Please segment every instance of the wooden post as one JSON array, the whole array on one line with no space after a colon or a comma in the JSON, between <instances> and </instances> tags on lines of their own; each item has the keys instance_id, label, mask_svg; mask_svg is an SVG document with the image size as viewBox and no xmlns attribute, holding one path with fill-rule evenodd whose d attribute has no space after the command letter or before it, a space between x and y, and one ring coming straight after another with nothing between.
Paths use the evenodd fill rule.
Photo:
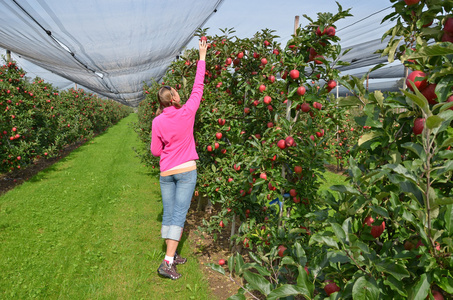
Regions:
<instances>
[{"instance_id":1,"label":"wooden post","mask_svg":"<svg viewBox=\"0 0 453 300\"><path fill-rule=\"evenodd\" d=\"M278 226L280 229L283 224L282 225L283 212L284 208L283 210L285 200L283 196L283 189L281 189L281 194L282 200L281 198L282 205L279 214L279 222ZM289 122L291 119L291 109L292 101L288 98L286 105L286 118ZM299 26L299 16L295 16L294 25L294 36L298 35L297 34L297 30ZM282 169L282 178L286 178L286 173L285 166L283 166ZM289 217L290 213L290 208L288 208L286 216Z\"/></svg>"},{"instance_id":2,"label":"wooden post","mask_svg":"<svg viewBox=\"0 0 453 300\"><path fill-rule=\"evenodd\" d=\"M7 62L10 62L11 60L11 51L10 50L6 50L6 54Z\"/></svg>"},{"instance_id":3,"label":"wooden post","mask_svg":"<svg viewBox=\"0 0 453 300\"><path fill-rule=\"evenodd\" d=\"M78 88L77 83L75 83L75 89L77 92Z\"/></svg>"},{"instance_id":4,"label":"wooden post","mask_svg":"<svg viewBox=\"0 0 453 300\"><path fill-rule=\"evenodd\" d=\"M337 101L338 101L339 95L339 89L338 82L337 80L336 91L336 97ZM336 128L337 129L336 136L336 141L338 144L339 138L339 125L337 125ZM336 167L337 173L339 170L339 160L340 159L336 158L337 165ZM336 101L336 103L338 107L338 102L337 103Z\"/></svg>"}]
</instances>

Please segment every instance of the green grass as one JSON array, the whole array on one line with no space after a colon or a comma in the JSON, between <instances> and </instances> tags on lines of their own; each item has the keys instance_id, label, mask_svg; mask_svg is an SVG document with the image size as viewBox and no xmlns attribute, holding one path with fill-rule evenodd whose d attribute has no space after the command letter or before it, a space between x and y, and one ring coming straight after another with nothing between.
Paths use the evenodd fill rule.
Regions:
<instances>
[{"instance_id":1,"label":"green grass","mask_svg":"<svg viewBox=\"0 0 453 300\"><path fill-rule=\"evenodd\" d=\"M25 299L29 298L52 299L214 299L209 293L208 285L194 256L178 270L184 275L180 280L172 281L158 277L156 271L163 257L164 244L160 236L160 225L162 210L159 186L156 176L150 176L131 148L140 146L136 134L128 123L136 121L137 116L133 114L103 134L74 151L56 164L41 172L25 183L0 197L0 299ZM188 255L193 252L183 236L181 254Z\"/></svg>"}]
</instances>

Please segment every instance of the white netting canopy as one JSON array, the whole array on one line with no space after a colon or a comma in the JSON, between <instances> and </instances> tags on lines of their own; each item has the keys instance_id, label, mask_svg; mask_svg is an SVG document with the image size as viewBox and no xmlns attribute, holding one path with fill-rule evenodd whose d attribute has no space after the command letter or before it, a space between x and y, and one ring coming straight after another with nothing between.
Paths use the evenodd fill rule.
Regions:
<instances>
[{"instance_id":1,"label":"white netting canopy","mask_svg":"<svg viewBox=\"0 0 453 300\"><path fill-rule=\"evenodd\" d=\"M170 0L166 1L110 0L69 1L47 0L2 0L0 4L0 47L7 49L33 63L102 95L130 106L136 106L143 99L142 82L150 82L153 78L157 80L162 76L169 65L192 38L195 31L212 15L223 0L194 0L188 1Z\"/></svg>"}]
</instances>

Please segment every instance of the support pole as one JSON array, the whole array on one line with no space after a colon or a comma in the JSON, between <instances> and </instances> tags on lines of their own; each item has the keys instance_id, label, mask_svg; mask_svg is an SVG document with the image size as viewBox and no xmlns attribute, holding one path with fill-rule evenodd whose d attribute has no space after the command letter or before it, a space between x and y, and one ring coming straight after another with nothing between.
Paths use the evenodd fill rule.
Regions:
<instances>
[{"instance_id":1,"label":"support pole","mask_svg":"<svg viewBox=\"0 0 453 300\"><path fill-rule=\"evenodd\" d=\"M11 60L11 51L10 50L6 50L6 54L7 62L10 62Z\"/></svg>"},{"instance_id":2,"label":"support pole","mask_svg":"<svg viewBox=\"0 0 453 300\"><path fill-rule=\"evenodd\" d=\"M281 188L282 206L279 212L279 221L278 226L280 229L283 224L282 225L282 221L284 209L283 210L285 200L283 196L284 191ZM286 118L289 122L291 119L291 109L292 101L289 99L287 99L286 108ZM294 25L294 36L298 35L297 34L297 30L299 26L299 16L295 16ZM286 178L286 173L285 166L283 166L282 169L282 178ZM290 209L289 207L286 214L288 218L290 214Z\"/></svg>"}]
</instances>

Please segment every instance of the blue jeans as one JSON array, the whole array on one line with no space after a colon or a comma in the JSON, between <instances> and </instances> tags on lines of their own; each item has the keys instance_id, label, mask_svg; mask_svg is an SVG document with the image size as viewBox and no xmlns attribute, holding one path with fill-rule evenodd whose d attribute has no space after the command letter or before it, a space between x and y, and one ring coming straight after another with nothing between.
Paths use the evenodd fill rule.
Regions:
<instances>
[{"instance_id":1,"label":"blue jeans","mask_svg":"<svg viewBox=\"0 0 453 300\"><path fill-rule=\"evenodd\" d=\"M162 177L160 175L160 183L163 206L163 213L161 233L162 238L179 241L181 237L188 210L190 206L193 193L196 185L197 175L197 170L194 170L186 172Z\"/></svg>"}]
</instances>

